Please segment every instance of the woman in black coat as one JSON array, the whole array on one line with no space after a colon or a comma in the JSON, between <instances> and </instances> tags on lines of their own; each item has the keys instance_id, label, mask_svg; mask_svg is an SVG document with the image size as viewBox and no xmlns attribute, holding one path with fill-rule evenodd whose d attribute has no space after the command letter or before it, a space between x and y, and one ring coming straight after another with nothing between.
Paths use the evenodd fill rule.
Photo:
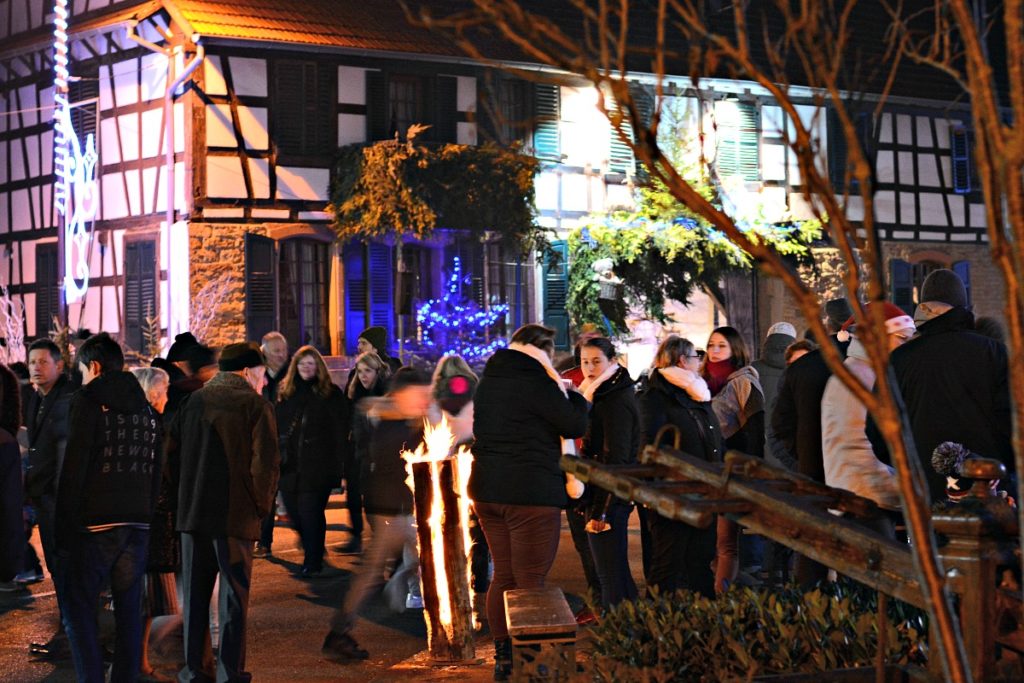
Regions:
<instances>
[{"instance_id":1,"label":"woman in black coat","mask_svg":"<svg viewBox=\"0 0 1024 683\"><path fill-rule=\"evenodd\" d=\"M580 347L580 365L585 377L579 389L592 405L587 432L583 440L582 456L607 464L626 464L635 463L641 440L639 410L632 380L627 370L616 362L614 348L610 340L599 337L585 340ZM634 505L604 490L592 488L587 514L588 541L600 580L602 606L607 608L627 599L636 599L637 589L630 571L627 539L628 521Z\"/></svg>"},{"instance_id":2,"label":"woman in black coat","mask_svg":"<svg viewBox=\"0 0 1024 683\"><path fill-rule=\"evenodd\" d=\"M583 437L587 424L587 402L579 393L567 390L550 362L554 347L554 330L533 323L516 330L508 349L499 350L488 360L474 398L474 462L468 488L493 557L494 575L487 596L488 620L496 645L495 680L506 680L511 672L511 645L508 636L503 598L506 590L543 587L556 555L561 529L561 510L566 504L566 477L559 466L563 440Z\"/></svg>"},{"instance_id":3,"label":"woman in black coat","mask_svg":"<svg viewBox=\"0 0 1024 683\"><path fill-rule=\"evenodd\" d=\"M711 396L706 383L699 373L703 352L697 352L689 340L673 335L664 340L658 350L648 384L639 398L644 444L653 443L658 432L664 425L671 424L680 431L680 450L689 455L711 462L720 462L722 458L722 444L718 421L710 402ZM651 511L648 518L652 549L647 584L663 591L687 589L699 592L709 598L714 597L714 576L711 567L716 551L715 525L701 530L680 521L667 519ZM658 445L672 446L673 434L670 430Z\"/></svg>"},{"instance_id":4,"label":"woman in black coat","mask_svg":"<svg viewBox=\"0 0 1024 683\"><path fill-rule=\"evenodd\" d=\"M279 488L286 507L295 524L303 545L304 557L301 573L302 577L316 577L322 574L326 524L325 509L331 490L341 478L343 433L345 405L341 391L332 382L323 358L313 346L304 346L297 351L279 388L276 412L282 460Z\"/></svg>"}]
</instances>

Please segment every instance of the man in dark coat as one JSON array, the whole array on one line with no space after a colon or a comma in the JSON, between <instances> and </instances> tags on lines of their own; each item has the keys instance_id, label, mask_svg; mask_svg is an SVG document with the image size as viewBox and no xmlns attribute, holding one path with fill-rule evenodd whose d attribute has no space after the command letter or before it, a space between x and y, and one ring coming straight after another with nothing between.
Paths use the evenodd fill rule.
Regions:
<instances>
[{"instance_id":1,"label":"man in dark coat","mask_svg":"<svg viewBox=\"0 0 1024 683\"><path fill-rule=\"evenodd\" d=\"M260 394L265 380L264 358L256 343L238 343L225 346L219 360L220 372L185 401L169 427L168 450L170 473L178 492L178 530L182 532L182 552L184 587L185 667L180 678L187 680L216 680L249 681L252 675L244 671L247 609L251 577L253 543L258 539L261 519L270 513L279 474L278 438L273 409ZM210 647L209 620L210 597L219 574L221 595L219 619L221 634L216 672Z\"/></svg>"},{"instance_id":2,"label":"man in dark coat","mask_svg":"<svg viewBox=\"0 0 1024 683\"><path fill-rule=\"evenodd\" d=\"M266 400L272 405L276 405L278 396L278 388L287 371L290 361L287 339L278 331L270 331L262 337L261 350L264 355L267 369L266 376L266 383L261 393ZM266 558L272 555L272 545L276 510L272 509L270 513L261 522L260 538L254 550L254 558ZM273 498L277 499L277 491Z\"/></svg>"},{"instance_id":3,"label":"man in dark coat","mask_svg":"<svg viewBox=\"0 0 1024 683\"><path fill-rule=\"evenodd\" d=\"M149 528L157 501L163 465L162 449L163 437L158 418L133 373L124 371L124 356L119 344L104 332L88 338L78 350L76 359L84 384L71 401L66 455L60 470L55 516L55 542L61 568L58 577L66 632L70 641L77 677L81 681L104 681L105 669L97 622L101 594L108 584L112 592L117 635L111 681L134 681L139 672L142 649L142 593L149 538Z\"/></svg>"},{"instance_id":4,"label":"man in dark coat","mask_svg":"<svg viewBox=\"0 0 1024 683\"><path fill-rule=\"evenodd\" d=\"M820 350L815 350L798 359L788 366L783 374L771 420L771 430L778 443L775 452L796 461L799 472L818 482L824 483L824 471L821 429L821 400L831 373ZM843 297L825 303L826 327L830 335L826 343L833 343L845 360L847 342L840 342L836 337L844 322L853 314L848 301ZM805 587L825 578L828 568L799 555L796 568L796 579Z\"/></svg>"},{"instance_id":5,"label":"man in dark coat","mask_svg":"<svg viewBox=\"0 0 1024 683\"><path fill-rule=\"evenodd\" d=\"M357 340L357 350L359 354L370 352L375 352L390 368L392 373L396 372L401 365L401 361L389 355L387 347L387 329L381 326L371 326L361 332Z\"/></svg>"},{"instance_id":6,"label":"man in dark coat","mask_svg":"<svg viewBox=\"0 0 1024 683\"><path fill-rule=\"evenodd\" d=\"M762 349L761 357L751 363L757 372L764 395L765 414L768 418L765 422L765 454L767 459L774 464L786 465L785 450L771 430L771 417L775 405L781 378L786 370L785 349L796 340L796 331L793 325L787 322L778 322L770 327Z\"/></svg>"},{"instance_id":7,"label":"man in dark coat","mask_svg":"<svg viewBox=\"0 0 1024 683\"><path fill-rule=\"evenodd\" d=\"M905 404L918 455L926 474L932 500L942 500L946 491L946 479L931 467L932 452L941 442L952 441L963 444L969 451L1000 460L1010 472L1014 471L1014 459L1011 440L1011 414L1007 352L1004 344L974 332L974 316L967 308L968 303L965 285L952 270L940 269L930 273L922 285L915 320L918 324L918 336L892 352L890 360Z\"/></svg>"},{"instance_id":8,"label":"man in dark coat","mask_svg":"<svg viewBox=\"0 0 1024 683\"><path fill-rule=\"evenodd\" d=\"M69 408L74 389L66 373L60 348L49 339L39 339L30 345L28 355L31 382L34 390L29 393L23 412L27 432L28 450L27 467L25 473L25 494L35 510L44 557L56 589L60 569L54 541L55 535L54 520L56 505L57 482L67 443ZM67 653L62 621L56 635L45 643L29 643L30 653L37 656L58 657ZM56 591L58 610L62 609L60 592Z\"/></svg>"}]
</instances>

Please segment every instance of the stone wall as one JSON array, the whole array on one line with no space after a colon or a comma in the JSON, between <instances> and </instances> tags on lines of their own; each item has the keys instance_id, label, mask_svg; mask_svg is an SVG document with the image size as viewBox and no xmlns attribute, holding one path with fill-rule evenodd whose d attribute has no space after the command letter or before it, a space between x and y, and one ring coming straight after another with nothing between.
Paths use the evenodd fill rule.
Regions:
<instances>
[{"instance_id":1,"label":"stone wall","mask_svg":"<svg viewBox=\"0 0 1024 683\"><path fill-rule=\"evenodd\" d=\"M886 267L887 287L889 275L887 264L891 258L898 258L910 262L930 260L950 265L958 261L969 261L970 267L973 310L976 316L991 316L1004 321L1005 289L1000 274L992 262L988 244L962 244L942 242L920 242L883 242L883 251ZM793 298L778 279L759 276L758 292L759 326L762 337L773 322L784 321L792 322L800 334L808 327ZM847 295L841 278L844 266L836 249L819 249L814 251L817 266L816 273L806 272L805 278L823 301Z\"/></svg>"},{"instance_id":2,"label":"stone wall","mask_svg":"<svg viewBox=\"0 0 1024 683\"><path fill-rule=\"evenodd\" d=\"M190 321L195 321L204 300L208 300L210 291L222 276L227 276L226 289L217 296L212 320L202 342L213 347L246 340L245 307L245 259L244 238L245 232L267 235L266 225L258 224L235 224L191 223L189 229L191 263L190 268L190 294L193 309L190 314Z\"/></svg>"}]
</instances>

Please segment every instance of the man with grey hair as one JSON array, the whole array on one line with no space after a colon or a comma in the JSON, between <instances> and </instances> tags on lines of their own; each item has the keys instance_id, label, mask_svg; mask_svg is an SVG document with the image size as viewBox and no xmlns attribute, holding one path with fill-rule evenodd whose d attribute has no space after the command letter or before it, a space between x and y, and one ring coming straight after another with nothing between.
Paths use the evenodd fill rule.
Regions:
<instances>
[{"instance_id":1,"label":"man with grey hair","mask_svg":"<svg viewBox=\"0 0 1024 683\"><path fill-rule=\"evenodd\" d=\"M270 331L263 336L261 342L261 350L265 356L266 374L266 382L262 392L263 397L273 405L277 402L278 387L286 372L289 365L289 352L287 340L280 331ZM264 559L272 555L272 546L274 531L276 509L272 509L270 513L262 520L259 540L256 545L253 554L255 558ZM278 495L275 490L275 502Z\"/></svg>"}]
</instances>

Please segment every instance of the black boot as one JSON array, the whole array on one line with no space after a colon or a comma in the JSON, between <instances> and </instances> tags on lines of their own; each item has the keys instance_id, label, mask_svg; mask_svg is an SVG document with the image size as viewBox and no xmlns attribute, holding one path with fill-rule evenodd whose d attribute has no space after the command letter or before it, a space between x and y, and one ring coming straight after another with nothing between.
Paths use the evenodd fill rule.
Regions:
<instances>
[{"instance_id":1,"label":"black boot","mask_svg":"<svg viewBox=\"0 0 1024 683\"><path fill-rule=\"evenodd\" d=\"M495 662L493 678L494 681L508 681L512 672L512 647L510 638L495 639Z\"/></svg>"}]
</instances>

